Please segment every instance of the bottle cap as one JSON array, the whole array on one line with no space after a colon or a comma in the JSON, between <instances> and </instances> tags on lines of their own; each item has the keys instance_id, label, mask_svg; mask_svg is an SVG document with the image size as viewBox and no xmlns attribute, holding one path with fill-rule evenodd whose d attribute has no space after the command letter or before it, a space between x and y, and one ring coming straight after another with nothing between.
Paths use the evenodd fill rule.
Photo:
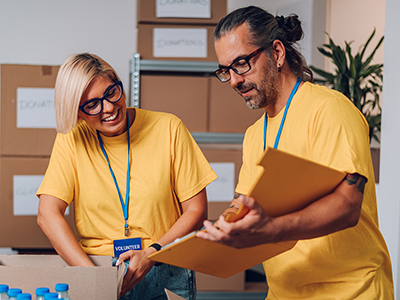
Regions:
<instances>
[{"instance_id":1,"label":"bottle cap","mask_svg":"<svg viewBox=\"0 0 400 300\"><path fill-rule=\"evenodd\" d=\"M64 283L59 283L55 285L55 290L58 291L68 291L69 289L69 288L68 284Z\"/></svg>"},{"instance_id":2,"label":"bottle cap","mask_svg":"<svg viewBox=\"0 0 400 300\"><path fill-rule=\"evenodd\" d=\"M51 300L58 299L58 294L56 293L48 293L44 294L44 299L47 300Z\"/></svg>"},{"instance_id":3,"label":"bottle cap","mask_svg":"<svg viewBox=\"0 0 400 300\"><path fill-rule=\"evenodd\" d=\"M45 293L49 293L50 292L49 288L44 287L40 287L36 289L35 294L38 296L44 296Z\"/></svg>"},{"instance_id":4,"label":"bottle cap","mask_svg":"<svg viewBox=\"0 0 400 300\"><path fill-rule=\"evenodd\" d=\"M0 292L4 292L3 293L8 291L9 290L9 286L4 284L0 284Z\"/></svg>"},{"instance_id":5,"label":"bottle cap","mask_svg":"<svg viewBox=\"0 0 400 300\"><path fill-rule=\"evenodd\" d=\"M19 300L32 300L31 294L27 293L21 293L17 295L16 299Z\"/></svg>"},{"instance_id":6,"label":"bottle cap","mask_svg":"<svg viewBox=\"0 0 400 300\"><path fill-rule=\"evenodd\" d=\"M22 293L22 290L18 288L12 288L8 290L8 295L11 297L15 297L19 294Z\"/></svg>"}]
</instances>

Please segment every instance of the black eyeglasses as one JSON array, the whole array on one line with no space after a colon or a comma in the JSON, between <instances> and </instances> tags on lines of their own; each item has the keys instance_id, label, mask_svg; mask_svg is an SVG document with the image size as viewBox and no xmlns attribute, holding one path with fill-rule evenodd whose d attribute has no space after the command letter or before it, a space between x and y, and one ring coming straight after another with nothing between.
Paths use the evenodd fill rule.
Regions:
<instances>
[{"instance_id":1,"label":"black eyeglasses","mask_svg":"<svg viewBox=\"0 0 400 300\"><path fill-rule=\"evenodd\" d=\"M120 100L123 94L123 86L121 81L118 81L107 89L104 94L102 98L97 98L86 101L85 103L79 106L79 109L86 114L91 115L96 115L100 113L103 109L103 101L106 100L111 103L114 103Z\"/></svg>"},{"instance_id":2,"label":"black eyeglasses","mask_svg":"<svg viewBox=\"0 0 400 300\"><path fill-rule=\"evenodd\" d=\"M230 66L226 67L221 67L217 70L214 73L218 79L222 82L228 82L231 78L229 70L232 69L236 74L241 75L246 73L251 70L250 59L252 58L264 50L263 48L259 48L247 56L242 58L238 58L234 60Z\"/></svg>"}]
</instances>

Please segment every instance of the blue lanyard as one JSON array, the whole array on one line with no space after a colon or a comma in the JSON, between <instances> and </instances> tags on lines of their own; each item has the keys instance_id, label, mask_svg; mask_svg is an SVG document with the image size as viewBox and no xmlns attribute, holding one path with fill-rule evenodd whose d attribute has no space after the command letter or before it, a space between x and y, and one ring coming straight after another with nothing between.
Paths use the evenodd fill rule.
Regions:
<instances>
[{"instance_id":1,"label":"blue lanyard","mask_svg":"<svg viewBox=\"0 0 400 300\"><path fill-rule=\"evenodd\" d=\"M300 77L298 77L295 85L292 91L286 104L285 110L283 115L279 129L275 140L274 147L276 149L277 149L281 135L283 127L290 104L298 88L301 81ZM266 146L266 142L267 124L268 120L267 113L265 113L264 132L264 140L263 151L265 151Z\"/></svg>"},{"instance_id":2,"label":"blue lanyard","mask_svg":"<svg viewBox=\"0 0 400 300\"><path fill-rule=\"evenodd\" d=\"M125 201L123 200L117 181L114 173L112 169L106 152L100 135L99 131L97 131L97 135L100 146L101 149L105 157L109 167L110 172L113 178L119 197L125 220L125 236L129 236L128 215L129 198L130 176L130 143L129 120L129 115L127 111L127 126L128 148L128 160L127 171L126 194Z\"/></svg>"}]
</instances>

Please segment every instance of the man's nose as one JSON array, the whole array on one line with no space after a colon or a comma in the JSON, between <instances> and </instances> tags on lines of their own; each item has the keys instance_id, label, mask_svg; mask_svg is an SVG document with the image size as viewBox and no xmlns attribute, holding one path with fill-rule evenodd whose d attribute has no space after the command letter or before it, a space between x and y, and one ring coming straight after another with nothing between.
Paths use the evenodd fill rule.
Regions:
<instances>
[{"instance_id":1,"label":"man's nose","mask_svg":"<svg viewBox=\"0 0 400 300\"><path fill-rule=\"evenodd\" d=\"M229 82L232 88L235 88L240 84L244 82L244 77L243 75L239 75L236 73L231 69L228 71L230 72L230 76L231 78Z\"/></svg>"}]
</instances>

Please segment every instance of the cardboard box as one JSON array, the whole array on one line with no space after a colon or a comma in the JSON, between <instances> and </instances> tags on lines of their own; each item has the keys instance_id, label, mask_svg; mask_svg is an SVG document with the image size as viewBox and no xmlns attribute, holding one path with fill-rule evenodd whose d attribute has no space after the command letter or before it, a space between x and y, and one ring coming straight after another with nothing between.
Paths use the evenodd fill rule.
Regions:
<instances>
[{"instance_id":1,"label":"cardboard box","mask_svg":"<svg viewBox=\"0 0 400 300\"><path fill-rule=\"evenodd\" d=\"M26 112L27 108L32 109L33 106L42 111L52 105L54 106L54 98L47 101L37 101L33 100L29 103L25 102L26 106L22 107L17 107L17 88L54 88L57 74L59 67L55 66L14 65L3 65L0 65L0 85L1 89L0 94L0 155L46 156L50 155L56 134L56 128L17 128L17 113L22 111ZM38 121L46 118L37 115ZM56 119L54 115L49 117Z\"/></svg>"},{"instance_id":2,"label":"cardboard box","mask_svg":"<svg viewBox=\"0 0 400 300\"><path fill-rule=\"evenodd\" d=\"M201 273L196 272L196 282L198 291L243 291L245 288L245 272L241 272L226 279L221 278Z\"/></svg>"},{"instance_id":3,"label":"cardboard box","mask_svg":"<svg viewBox=\"0 0 400 300\"><path fill-rule=\"evenodd\" d=\"M138 12L137 17L138 23L157 23L196 24L217 24L221 18L225 16L227 12L227 0L210 0L211 10L211 18L172 18L168 17L158 18L156 16L156 0L138 0ZM162 0L163 4L178 5L180 1L172 1ZM207 1L198 1L199 5L203 2L209 2Z\"/></svg>"},{"instance_id":4,"label":"cardboard box","mask_svg":"<svg viewBox=\"0 0 400 300\"><path fill-rule=\"evenodd\" d=\"M218 61L214 50L213 34L214 26L177 25L170 25L138 24L138 52L140 55L141 59L156 60L206 61ZM204 40L193 36L193 34L188 37L172 36L174 37L165 37L165 40L160 40L154 44L154 32L159 29L164 30L162 29L174 30L178 29L185 30L206 30L206 35ZM199 57L196 51L200 48L205 50L204 56ZM173 54L159 54L162 56L159 56L154 52L159 50L164 53L169 50ZM181 53L180 55L177 49L181 49Z\"/></svg>"},{"instance_id":5,"label":"cardboard box","mask_svg":"<svg viewBox=\"0 0 400 300\"><path fill-rule=\"evenodd\" d=\"M37 287L48 287L51 292L55 292L55 284L60 283L65 283L69 284L69 295L71 299L100 300L110 300L117 299L117 292L122 282L124 268L112 267L112 258L108 256L90 256L96 267L70 267L57 255L0 255L0 283L9 285L12 288L21 288L24 293L29 293L35 296L35 291Z\"/></svg>"},{"instance_id":6,"label":"cardboard box","mask_svg":"<svg viewBox=\"0 0 400 300\"><path fill-rule=\"evenodd\" d=\"M38 202L37 198L35 195L41 181L41 176L45 174L49 160L49 158L6 157L0 157L0 235L0 247L23 248L29 249L42 248L53 248L45 235L37 224L37 215L33 215ZM73 227L73 211L70 209L66 219L72 229Z\"/></svg>"},{"instance_id":7,"label":"cardboard box","mask_svg":"<svg viewBox=\"0 0 400 300\"><path fill-rule=\"evenodd\" d=\"M190 131L195 132L207 132L208 98L208 86L209 82L208 78L200 77L178 76L146 75L142 75L140 81L140 107L144 109L171 113L179 117Z\"/></svg>"},{"instance_id":8,"label":"cardboard box","mask_svg":"<svg viewBox=\"0 0 400 300\"><path fill-rule=\"evenodd\" d=\"M262 116L265 111L261 109L252 110L248 108L244 99L236 92L232 88L229 83L223 83L213 76L210 80L210 105L209 128L209 132L220 132L243 133L247 130L246 129Z\"/></svg>"},{"instance_id":9,"label":"cardboard box","mask_svg":"<svg viewBox=\"0 0 400 300\"><path fill-rule=\"evenodd\" d=\"M241 145L232 145L230 150L226 145L224 145L199 144L200 147L207 160L210 162L233 162L235 165L235 182L234 186L236 187L238 181L238 177L242 163L242 152ZM226 199L226 201L208 202L208 220L217 220L218 218L231 203L232 199Z\"/></svg>"},{"instance_id":10,"label":"cardboard box","mask_svg":"<svg viewBox=\"0 0 400 300\"><path fill-rule=\"evenodd\" d=\"M379 173L380 167L380 148L372 148L371 146L370 152L371 150L371 155L373 166L374 171L375 183L379 183L379 179L380 171Z\"/></svg>"},{"instance_id":11,"label":"cardboard box","mask_svg":"<svg viewBox=\"0 0 400 300\"><path fill-rule=\"evenodd\" d=\"M69 266L57 255L0 255L0 283L9 285L12 288L21 288L24 293L29 293L34 295L37 287L47 287L54 293L54 288L57 283L69 283L69 296L73 299L98 300L110 300L117 299L117 291L119 291L122 283L124 272L124 264L119 268L112 266L112 258L109 256L89 256L97 267L73 267ZM223 279L197 272L196 277L197 291L240 291L244 290L245 284L245 272L241 272L227 279Z\"/></svg>"}]
</instances>

